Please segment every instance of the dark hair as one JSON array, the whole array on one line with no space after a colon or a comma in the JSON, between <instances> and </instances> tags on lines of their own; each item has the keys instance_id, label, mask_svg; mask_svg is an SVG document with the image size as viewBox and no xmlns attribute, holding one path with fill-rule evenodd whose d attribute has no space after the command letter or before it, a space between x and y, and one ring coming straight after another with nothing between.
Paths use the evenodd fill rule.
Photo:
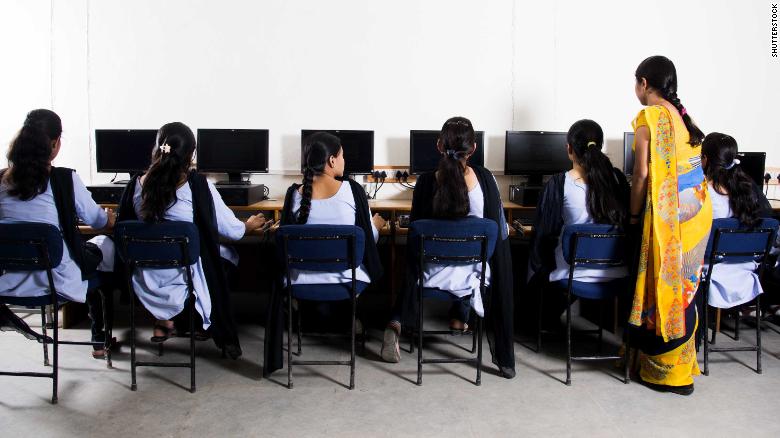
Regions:
<instances>
[{"instance_id":1,"label":"dark hair","mask_svg":"<svg viewBox=\"0 0 780 438\"><path fill-rule=\"evenodd\" d=\"M46 191L48 185L50 168L50 162L53 146L53 142L60 138L62 131L62 126L60 117L52 111L45 109L36 109L28 113L21 129L10 145L7 157L9 164L8 182L10 186L9 195L18 197L22 201L29 200Z\"/></svg>"},{"instance_id":2,"label":"dark hair","mask_svg":"<svg viewBox=\"0 0 780 438\"><path fill-rule=\"evenodd\" d=\"M308 220L311 207L313 176L322 174L330 157L338 155L342 147L340 138L327 132L315 132L307 137L304 142L302 162L304 166L304 171L302 197L296 220L296 224L306 224Z\"/></svg>"},{"instance_id":3,"label":"dark hair","mask_svg":"<svg viewBox=\"0 0 780 438\"><path fill-rule=\"evenodd\" d=\"M693 121L677 95L678 85L676 71L675 67L671 60L663 56L651 56L640 63L636 70L635 75L637 82L644 78L647 82L648 86L658 91L663 98L671 103L678 111L684 122L689 134L689 144L692 146L700 145L704 137L703 133Z\"/></svg>"},{"instance_id":4,"label":"dark hair","mask_svg":"<svg viewBox=\"0 0 780 438\"><path fill-rule=\"evenodd\" d=\"M449 219L467 216L470 209L467 185L465 179L465 163L467 159L475 151L475 133L471 122L463 117L452 117L446 121L442 127L437 143L437 147L442 155L438 164L436 177L437 187L433 199L433 217L443 219Z\"/></svg>"},{"instance_id":5,"label":"dark hair","mask_svg":"<svg viewBox=\"0 0 780 438\"><path fill-rule=\"evenodd\" d=\"M754 181L733 161L737 159L738 147L736 140L729 135L713 132L705 137L702 146L702 156L706 157L706 163L704 169L706 177L711 183L716 192L723 195L728 195L731 210L741 223L752 227L760 221L759 213L762 207L760 200L754 188ZM723 188L728 193L722 193Z\"/></svg>"},{"instance_id":6,"label":"dark hair","mask_svg":"<svg viewBox=\"0 0 780 438\"><path fill-rule=\"evenodd\" d=\"M571 147L577 163L584 169L588 188L586 198L588 211L596 223L603 223L621 226L626 218L627 206L620 202L618 182L611 161L602 151L604 137L602 129L595 121L584 119L576 122L571 126L567 134L567 143Z\"/></svg>"},{"instance_id":7,"label":"dark hair","mask_svg":"<svg viewBox=\"0 0 780 438\"><path fill-rule=\"evenodd\" d=\"M191 167L192 157L196 144L196 139L191 129L181 122L174 122L163 125L158 131L156 141L157 146L152 153L152 162L146 173L142 190L141 217L148 222L160 222L164 220L165 213L176 200L176 192L183 178Z\"/></svg>"}]
</instances>

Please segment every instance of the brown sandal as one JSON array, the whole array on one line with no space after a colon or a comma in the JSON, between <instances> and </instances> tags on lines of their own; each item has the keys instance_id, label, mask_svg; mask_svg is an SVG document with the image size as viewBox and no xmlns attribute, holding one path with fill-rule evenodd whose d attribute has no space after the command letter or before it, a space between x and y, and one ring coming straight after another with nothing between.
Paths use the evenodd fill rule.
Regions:
<instances>
[{"instance_id":1,"label":"brown sandal","mask_svg":"<svg viewBox=\"0 0 780 438\"><path fill-rule=\"evenodd\" d=\"M157 336L153 335L150 339L152 343L161 343L176 335L175 327L169 327L158 322L155 322L154 327L155 330L159 330L164 333L162 336Z\"/></svg>"}]
</instances>

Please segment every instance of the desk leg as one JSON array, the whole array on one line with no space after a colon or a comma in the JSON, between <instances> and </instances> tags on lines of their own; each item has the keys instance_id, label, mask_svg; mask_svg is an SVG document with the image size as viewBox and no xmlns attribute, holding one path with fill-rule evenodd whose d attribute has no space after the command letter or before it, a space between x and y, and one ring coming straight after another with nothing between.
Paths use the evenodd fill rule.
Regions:
<instances>
[{"instance_id":1,"label":"desk leg","mask_svg":"<svg viewBox=\"0 0 780 438\"><path fill-rule=\"evenodd\" d=\"M390 216L390 288L390 309L393 306L396 298L396 276L395 272L396 264L396 221L397 217L395 210L392 210Z\"/></svg>"}]
</instances>

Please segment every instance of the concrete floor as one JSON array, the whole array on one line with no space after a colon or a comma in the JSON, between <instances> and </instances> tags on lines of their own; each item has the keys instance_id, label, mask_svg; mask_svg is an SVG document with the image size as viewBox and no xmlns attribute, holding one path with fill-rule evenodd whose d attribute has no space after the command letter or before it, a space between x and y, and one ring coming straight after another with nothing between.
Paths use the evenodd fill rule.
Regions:
<instances>
[{"instance_id":1,"label":"concrete floor","mask_svg":"<svg viewBox=\"0 0 780 438\"><path fill-rule=\"evenodd\" d=\"M539 355L517 344L517 377L513 380L500 379L489 366L480 388L473 384L474 368L467 365L427 365L422 388L415 385L416 357L404 352L401 364L386 364L378 358L381 332L374 329L365 356L358 358L356 390L345 389L349 374L348 367L296 367L294 390L286 389L286 370L281 370L268 379L260 379L263 330L259 325L242 324L243 357L237 361L223 360L211 342L199 344L197 371L198 393L189 394L187 369L139 368L137 393L129 391L129 348L114 355L114 369L107 369L104 362L90 358L88 347L62 347L59 405L49 405L50 379L0 377L0 430L3 437L94 436L118 437L215 436L552 436L780 436L780 334L764 329L764 374L754 373L755 353L713 354L709 377L697 377L695 393L689 397L656 393L634 382L624 386L611 364L575 363L572 387L564 386L565 368L560 341L547 341L545 351ZM0 369L42 368L41 346L14 334L0 334ZM322 346L320 338L304 339L304 358L349 357L337 342ZM187 341L178 338L169 342L166 359L183 359ZM62 338L83 339L88 335L87 328L64 330ZM141 354L148 357L154 352L147 340L151 330L142 331ZM433 350L457 351L445 344L430 344ZM745 328L742 338L752 342L755 335ZM121 339L127 336L126 326L114 332ZM719 345L734 342L721 336ZM460 341L470 345L470 337Z\"/></svg>"}]
</instances>

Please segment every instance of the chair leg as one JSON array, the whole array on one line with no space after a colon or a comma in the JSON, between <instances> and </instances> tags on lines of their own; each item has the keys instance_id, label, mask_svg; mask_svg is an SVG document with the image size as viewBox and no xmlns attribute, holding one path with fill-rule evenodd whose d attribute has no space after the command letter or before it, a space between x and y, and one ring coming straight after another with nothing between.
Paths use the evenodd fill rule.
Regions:
<instances>
[{"instance_id":1,"label":"chair leg","mask_svg":"<svg viewBox=\"0 0 780 438\"><path fill-rule=\"evenodd\" d=\"M704 327L703 354L704 367L703 372L704 376L709 376L709 363L708 359L709 353L709 344L715 342L715 335L717 331L716 329L713 329L712 337L712 341L708 341L709 319L709 315L710 309L707 303L707 298L705 295L705 301L703 305L705 308L703 314L704 321L703 322Z\"/></svg>"},{"instance_id":2,"label":"chair leg","mask_svg":"<svg viewBox=\"0 0 780 438\"><path fill-rule=\"evenodd\" d=\"M190 363L191 385L190 392L195 394L196 390L196 372L195 349L195 330L194 326L195 316L195 296L191 292L190 297L190 319L189 323L190 335Z\"/></svg>"},{"instance_id":3,"label":"chair leg","mask_svg":"<svg viewBox=\"0 0 780 438\"><path fill-rule=\"evenodd\" d=\"M136 298L134 294L131 292L130 302L130 327L131 365L131 391L137 391L136 368L136 335L135 312L135 302Z\"/></svg>"},{"instance_id":4,"label":"chair leg","mask_svg":"<svg viewBox=\"0 0 780 438\"><path fill-rule=\"evenodd\" d=\"M571 302L567 294L566 324L567 352L566 379L565 383L567 386L571 385L571 367L572 363L571 356L572 358L571 325Z\"/></svg>"},{"instance_id":5,"label":"chair leg","mask_svg":"<svg viewBox=\"0 0 780 438\"><path fill-rule=\"evenodd\" d=\"M288 370L288 389L293 389L292 370L292 338L293 334L292 327L292 298L291 293L288 292L288 321L287 348ZM288 285L288 291L291 289Z\"/></svg>"},{"instance_id":6,"label":"chair leg","mask_svg":"<svg viewBox=\"0 0 780 438\"><path fill-rule=\"evenodd\" d=\"M47 334L47 330L46 311L45 306L41 306L41 320L42 334L44 337L43 346L44 362L44 366L50 366L49 356L48 351L48 345L46 341Z\"/></svg>"},{"instance_id":7,"label":"chair leg","mask_svg":"<svg viewBox=\"0 0 780 438\"><path fill-rule=\"evenodd\" d=\"M741 313L742 306L739 306L735 308L735 323L734 340L738 341L740 338L740 327L742 312Z\"/></svg>"},{"instance_id":8,"label":"chair leg","mask_svg":"<svg viewBox=\"0 0 780 438\"><path fill-rule=\"evenodd\" d=\"M716 333L720 332L721 328L721 310L719 307L716 311L715 329L714 330L711 343L715 345L715 337Z\"/></svg>"},{"instance_id":9,"label":"chair leg","mask_svg":"<svg viewBox=\"0 0 780 438\"><path fill-rule=\"evenodd\" d=\"M542 329L543 307L543 288L540 288L538 295L538 303L537 326L537 331L536 350L537 354L541 350L542 338Z\"/></svg>"},{"instance_id":10,"label":"chair leg","mask_svg":"<svg viewBox=\"0 0 780 438\"><path fill-rule=\"evenodd\" d=\"M297 355L301 357L302 351L302 313L300 307L300 301L299 306L296 312L297 318Z\"/></svg>"},{"instance_id":11,"label":"chair leg","mask_svg":"<svg viewBox=\"0 0 780 438\"><path fill-rule=\"evenodd\" d=\"M599 312L598 335L598 348L597 352L600 354L602 353L603 345L603 333L604 311L604 303L602 299L599 304Z\"/></svg>"},{"instance_id":12,"label":"chair leg","mask_svg":"<svg viewBox=\"0 0 780 438\"><path fill-rule=\"evenodd\" d=\"M353 296L351 299L352 309L351 325L350 354L350 378L349 389L353 390L355 386L355 376L356 354L356 297Z\"/></svg>"},{"instance_id":13,"label":"chair leg","mask_svg":"<svg viewBox=\"0 0 780 438\"><path fill-rule=\"evenodd\" d=\"M477 343L477 335L476 330L472 330L472 343L471 354L472 354L476 353ZM480 317L477 315L475 315L476 324L480 324L478 323Z\"/></svg>"},{"instance_id":14,"label":"chair leg","mask_svg":"<svg viewBox=\"0 0 780 438\"><path fill-rule=\"evenodd\" d=\"M103 347L106 355L107 364L107 368L112 368L111 352L110 349L111 345L110 344L112 339L111 334L109 327L108 316L108 311L106 305L106 298L103 290L98 288L97 292L99 293L101 300L103 317L103 321L104 343Z\"/></svg>"},{"instance_id":15,"label":"chair leg","mask_svg":"<svg viewBox=\"0 0 780 438\"><path fill-rule=\"evenodd\" d=\"M477 331L476 329L477 335L476 342L477 340L477 370L476 385L481 386L482 357L482 343L483 323L483 319L477 315L476 317Z\"/></svg>"},{"instance_id":16,"label":"chair leg","mask_svg":"<svg viewBox=\"0 0 780 438\"><path fill-rule=\"evenodd\" d=\"M762 374L762 362L761 331L761 323L762 321L761 317L760 294L756 297L756 336L757 358L757 368L756 370L758 374Z\"/></svg>"},{"instance_id":17,"label":"chair leg","mask_svg":"<svg viewBox=\"0 0 780 438\"><path fill-rule=\"evenodd\" d=\"M625 333L624 339L625 338L624 366L624 384L629 384L630 380L629 374L630 368L630 358L631 354L630 343L630 324L624 321L625 325L624 329Z\"/></svg>"},{"instance_id":18,"label":"chair leg","mask_svg":"<svg viewBox=\"0 0 780 438\"><path fill-rule=\"evenodd\" d=\"M58 337L59 327L59 322L58 318L59 314L58 309L54 308L53 316L53 383L52 404L58 404L58 358L59 342Z\"/></svg>"},{"instance_id":19,"label":"chair leg","mask_svg":"<svg viewBox=\"0 0 780 438\"><path fill-rule=\"evenodd\" d=\"M423 337L424 333L423 320L423 305L422 294L420 291L418 302L418 347L417 370L417 385L422 385L422 371L423 349Z\"/></svg>"}]
</instances>

